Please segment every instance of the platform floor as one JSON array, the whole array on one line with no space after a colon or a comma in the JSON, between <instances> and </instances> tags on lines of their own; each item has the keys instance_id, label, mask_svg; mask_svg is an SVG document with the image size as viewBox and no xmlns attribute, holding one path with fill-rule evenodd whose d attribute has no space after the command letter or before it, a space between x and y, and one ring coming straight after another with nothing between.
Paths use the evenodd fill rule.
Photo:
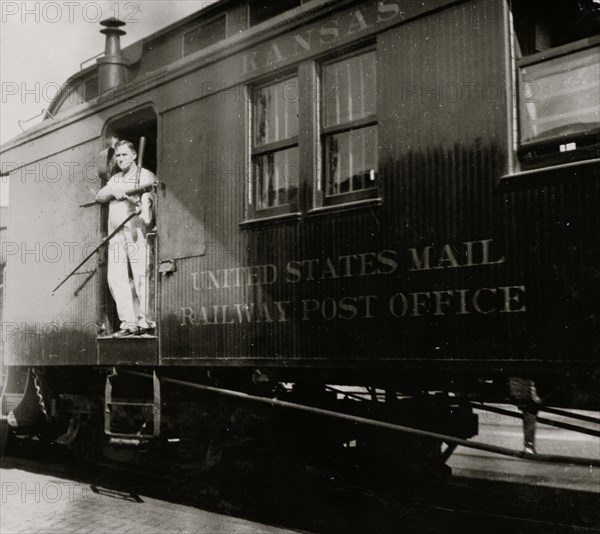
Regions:
<instances>
[{"instance_id":1,"label":"platform floor","mask_svg":"<svg viewBox=\"0 0 600 534\"><path fill-rule=\"evenodd\" d=\"M114 533L156 534L171 533L233 534L283 534L295 532L203 510L150 498L132 493L123 493L101 487L96 487L64 478L33 473L20 469L2 467L0 471L0 530L1 534L66 533Z\"/></svg>"}]
</instances>

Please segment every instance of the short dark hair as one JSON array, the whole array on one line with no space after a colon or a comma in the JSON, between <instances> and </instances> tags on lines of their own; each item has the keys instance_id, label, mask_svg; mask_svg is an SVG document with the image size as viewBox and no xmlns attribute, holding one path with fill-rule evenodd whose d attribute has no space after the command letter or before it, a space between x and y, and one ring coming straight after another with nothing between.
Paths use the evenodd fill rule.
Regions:
<instances>
[{"instance_id":1,"label":"short dark hair","mask_svg":"<svg viewBox=\"0 0 600 534\"><path fill-rule=\"evenodd\" d=\"M125 140L120 140L115 144L114 148L115 150L119 148L121 146L125 145L133 152L137 154L134 144L129 141Z\"/></svg>"}]
</instances>

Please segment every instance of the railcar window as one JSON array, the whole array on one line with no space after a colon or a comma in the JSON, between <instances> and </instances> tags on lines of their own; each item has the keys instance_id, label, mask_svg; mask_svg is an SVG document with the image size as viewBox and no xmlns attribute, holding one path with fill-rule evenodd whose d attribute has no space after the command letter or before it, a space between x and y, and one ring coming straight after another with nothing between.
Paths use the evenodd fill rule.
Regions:
<instances>
[{"instance_id":1,"label":"railcar window","mask_svg":"<svg viewBox=\"0 0 600 534\"><path fill-rule=\"evenodd\" d=\"M558 2L549 2L545 0L512 0L513 20L519 48L519 55L525 56L598 35L600 31L600 4L595 0L562 0Z\"/></svg>"},{"instance_id":2,"label":"railcar window","mask_svg":"<svg viewBox=\"0 0 600 534\"><path fill-rule=\"evenodd\" d=\"M531 99L525 95L521 100L521 140L525 143L558 135L567 136L586 132L597 127L599 123L598 115L600 99L599 83L600 61L599 48L595 47L573 53L566 56L522 67L521 70L522 84L530 89Z\"/></svg>"},{"instance_id":3,"label":"railcar window","mask_svg":"<svg viewBox=\"0 0 600 534\"><path fill-rule=\"evenodd\" d=\"M590 0L568 0L554 3L537 0L513 0L512 5L519 84L518 104L519 116L519 152L521 163L530 168L591 158L600 155L600 119L598 103L600 99L600 3Z\"/></svg>"},{"instance_id":4,"label":"railcar window","mask_svg":"<svg viewBox=\"0 0 600 534\"><path fill-rule=\"evenodd\" d=\"M288 10L292 9L301 5L301 0L254 0L249 3L249 23L251 27L264 21L274 17Z\"/></svg>"},{"instance_id":5,"label":"railcar window","mask_svg":"<svg viewBox=\"0 0 600 534\"><path fill-rule=\"evenodd\" d=\"M298 77L292 77L279 82L254 89L252 101L252 158L255 188L256 210L263 210L285 207L291 209L296 204L298 189L298 167L299 163L298 140Z\"/></svg>"},{"instance_id":6,"label":"railcar window","mask_svg":"<svg viewBox=\"0 0 600 534\"><path fill-rule=\"evenodd\" d=\"M185 33L183 36L184 56L188 55L211 45L221 40L226 38L226 16L224 15L205 23L196 28Z\"/></svg>"},{"instance_id":7,"label":"railcar window","mask_svg":"<svg viewBox=\"0 0 600 534\"><path fill-rule=\"evenodd\" d=\"M377 132L376 109L376 60L374 51L368 51L323 64L321 86L322 143L324 168L324 190L326 201L336 203L336 196L339 201L347 201L365 197L365 193L377 186Z\"/></svg>"}]
</instances>

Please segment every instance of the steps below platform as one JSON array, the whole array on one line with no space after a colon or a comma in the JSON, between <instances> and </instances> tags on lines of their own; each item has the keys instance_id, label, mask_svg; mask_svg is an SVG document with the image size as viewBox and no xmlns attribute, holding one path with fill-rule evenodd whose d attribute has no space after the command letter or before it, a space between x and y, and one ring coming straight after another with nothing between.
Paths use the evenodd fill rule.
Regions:
<instances>
[{"instance_id":1,"label":"steps below platform","mask_svg":"<svg viewBox=\"0 0 600 534\"><path fill-rule=\"evenodd\" d=\"M110 336L98 337L98 365L158 365L158 336L145 335L121 338L114 338Z\"/></svg>"}]
</instances>

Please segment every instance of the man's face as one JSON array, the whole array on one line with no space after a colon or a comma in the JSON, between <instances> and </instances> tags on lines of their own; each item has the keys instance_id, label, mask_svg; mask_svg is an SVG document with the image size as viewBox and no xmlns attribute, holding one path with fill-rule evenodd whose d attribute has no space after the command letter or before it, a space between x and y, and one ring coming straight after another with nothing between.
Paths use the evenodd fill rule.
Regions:
<instances>
[{"instance_id":1,"label":"man's face","mask_svg":"<svg viewBox=\"0 0 600 534\"><path fill-rule=\"evenodd\" d=\"M115 155L117 164L120 170L124 172L127 172L136 158L136 153L131 150L128 146L122 145L116 149Z\"/></svg>"}]
</instances>

